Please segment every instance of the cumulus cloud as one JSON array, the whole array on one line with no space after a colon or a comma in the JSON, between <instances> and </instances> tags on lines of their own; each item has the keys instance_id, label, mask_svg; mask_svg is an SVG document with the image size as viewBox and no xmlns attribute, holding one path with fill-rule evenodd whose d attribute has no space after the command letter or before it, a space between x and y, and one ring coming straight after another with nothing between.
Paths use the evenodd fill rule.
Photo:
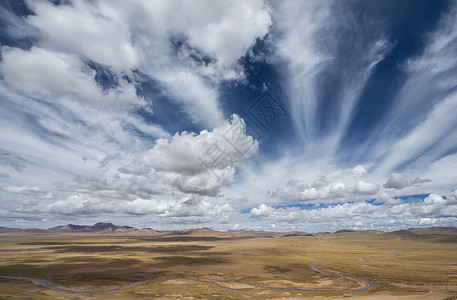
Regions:
<instances>
[{"instance_id":1,"label":"cumulus cloud","mask_svg":"<svg viewBox=\"0 0 457 300\"><path fill-rule=\"evenodd\" d=\"M157 139L154 146L148 150L129 157L118 154L108 155L100 163L99 174L88 176L77 176L72 182L58 182L56 188L61 191L91 195L94 200L98 197L102 199L116 199L130 201L140 198L148 201L154 199L165 200L163 199L173 200L178 203L200 203L203 197L216 197L219 193L222 186L233 181L235 170L243 160L254 154L258 147L258 142L246 133L246 126L243 119L234 114L231 120L211 131L204 130L198 134L190 132L181 132L168 139L163 138Z\"/></svg>"},{"instance_id":2,"label":"cumulus cloud","mask_svg":"<svg viewBox=\"0 0 457 300\"><path fill-rule=\"evenodd\" d=\"M258 208L253 208L250 210L250 214L253 216L259 217L260 216L264 217L268 217L274 214L275 210L271 207L268 206L264 204L262 204L257 207Z\"/></svg>"},{"instance_id":3,"label":"cumulus cloud","mask_svg":"<svg viewBox=\"0 0 457 300\"><path fill-rule=\"evenodd\" d=\"M58 52L37 47L33 47L29 50L23 50L18 48L2 47L2 55L3 59L0 64L0 70L4 76L6 82L13 88L33 94L54 99L66 98L75 99L80 102L98 107L111 107L118 106L125 107L132 104L143 105L143 100L137 96L135 86L131 85L126 79L120 79L118 87L104 91L95 81L96 72L88 67L80 58L74 55L62 52Z\"/></svg>"},{"instance_id":4,"label":"cumulus cloud","mask_svg":"<svg viewBox=\"0 0 457 300\"><path fill-rule=\"evenodd\" d=\"M148 216L162 221L175 219L177 221L185 222L184 220L189 219L189 222L208 222L214 219L220 219L228 218L232 214L233 210L229 204L223 202L217 203L204 199L199 203L192 205L185 203L168 200L144 199L138 198L128 201L122 201L115 199L107 199L101 200L96 197L92 197L89 195L75 194L69 196L65 199L56 201L48 204L35 207L29 204L22 203L14 209L15 212L39 212L43 214L53 214L71 216L77 215L88 216L98 216L101 214L114 214L126 216Z\"/></svg>"},{"instance_id":5,"label":"cumulus cloud","mask_svg":"<svg viewBox=\"0 0 457 300\"><path fill-rule=\"evenodd\" d=\"M270 7L262 0L238 1L233 2L200 0L192 3L174 0L163 3L138 1L125 2L100 0L91 2L76 0L69 3L54 4L46 1L27 1L28 7L34 13L25 19L29 27L38 30L42 39L40 46L27 51L18 49L10 50L4 49L2 73L13 87L29 93L40 93L47 97L75 96L79 101L100 107L107 107L114 101L118 105L124 103L146 105L143 99L135 94L139 81L133 72L138 70L161 85L164 94L181 104L193 121L202 123L206 126L215 127L223 121L223 116L217 102L218 94L217 84L222 80L236 80L244 78L243 68L239 61L257 41L267 34L272 23ZM113 88L101 91L98 87L89 63L95 63L115 74ZM67 83L74 76L73 86ZM27 70L22 73L15 70Z\"/></svg>"},{"instance_id":6,"label":"cumulus cloud","mask_svg":"<svg viewBox=\"0 0 457 300\"><path fill-rule=\"evenodd\" d=\"M446 201L441 195L435 194L430 194L429 196L424 199L424 203L428 204L441 203L446 203Z\"/></svg>"},{"instance_id":7,"label":"cumulus cloud","mask_svg":"<svg viewBox=\"0 0 457 300\"><path fill-rule=\"evenodd\" d=\"M39 29L44 39L43 43L65 53L73 53L83 58L111 67L115 70L132 70L137 68L140 60L138 52L132 44L130 31L127 18L116 6L110 7L106 1L89 2L80 0L75 0L68 4L58 5L45 1L28 1L28 6L35 14L27 17L27 22Z\"/></svg>"},{"instance_id":8,"label":"cumulus cloud","mask_svg":"<svg viewBox=\"0 0 457 300\"><path fill-rule=\"evenodd\" d=\"M386 183L382 186L386 188L398 189L402 189L408 186L409 185L407 177L402 174L398 173L393 173L388 179Z\"/></svg>"},{"instance_id":9,"label":"cumulus cloud","mask_svg":"<svg viewBox=\"0 0 457 300\"><path fill-rule=\"evenodd\" d=\"M360 177L366 175L368 173L366 169L363 165L358 165L353 168L353 172L356 177Z\"/></svg>"},{"instance_id":10,"label":"cumulus cloud","mask_svg":"<svg viewBox=\"0 0 457 300\"><path fill-rule=\"evenodd\" d=\"M409 185L414 186L420 186L421 184L431 182L431 180L429 179L423 179L419 177L415 177L414 179L410 180Z\"/></svg>"},{"instance_id":11,"label":"cumulus cloud","mask_svg":"<svg viewBox=\"0 0 457 300\"><path fill-rule=\"evenodd\" d=\"M146 166L158 171L173 173L179 175L181 182L187 182L183 185L176 185L184 192L189 192L181 188L187 186L188 182L194 180L196 185L203 186L206 193L213 195L217 194L221 185L231 182L236 167L243 160L249 157L257 151L258 147L258 142L248 135L246 135L246 126L243 119L233 114L231 122L218 127L211 131L204 130L198 134L185 132L175 134L171 139L158 139L154 147L149 150L142 155L140 161Z\"/></svg>"},{"instance_id":12,"label":"cumulus cloud","mask_svg":"<svg viewBox=\"0 0 457 300\"><path fill-rule=\"evenodd\" d=\"M0 189L1 191L13 194L20 194L28 196L33 198L40 199L55 199L55 195L50 192L44 191L39 188L40 187L17 186L2 186Z\"/></svg>"},{"instance_id":13,"label":"cumulus cloud","mask_svg":"<svg viewBox=\"0 0 457 300\"><path fill-rule=\"evenodd\" d=\"M347 191L347 188L345 184L341 182L333 182L328 184L316 187L315 183L314 186L315 187L307 188L300 192L299 200L303 200L303 201L320 199L339 198L345 195Z\"/></svg>"},{"instance_id":14,"label":"cumulus cloud","mask_svg":"<svg viewBox=\"0 0 457 300\"><path fill-rule=\"evenodd\" d=\"M409 186L419 187L420 186L424 183L431 182L431 180L429 179L421 179L420 177L416 177L413 179L408 181L407 177L404 175L400 173L393 173L388 179L384 185L383 186L384 188L400 190Z\"/></svg>"},{"instance_id":15,"label":"cumulus cloud","mask_svg":"<svg viewBox=\"0 0 457 300\"><path fill-rule=\"evenodd\" d=\"M269 222L305 223L309 224L331 222L336 222L340 225L335 228L340 228L342 224L351 224L355 221L359 227L369 228L369 224L375 223L382 225L388 220L408 226L428 225L434 223L432 222L447 224L457 217L456 208L457 203L446 201L441 195L435 194L431 194L421 201L414 203L403 203L401 200L396 203L384 204L373 204L366 201L341 203L334 205L310 209L302 209L298 207L286 207L276 208L262 204L257 207L251 209L250 216L259 217Z\"/></svg>"},{"instance_id":16,"label":"cumulus cloud","mask_svg":"<svg viewBox=\"0 0 457 300\"><path fill-rule=\"evenodd\" d=\"M364 195L372 195L377 193L379 189L379 185L369 182L357 179L363 176L367 175L367 171L362 165L358 165L352 169L341 170L333 171L330 175L317 177L311 185L301 180L288 180L284 187L277 189L269 194L272 197L277 197L283 199L287 199L294 198L301 201L311 201L325 199L347 199ZM350 188L353 184L355 188Z\"/></svg>"},{"instance_id":17,"label":"cumulus cloud","mask_svg":"<svg viewBox=\"0 0 457 300\"><path fill-rule=\"evenodd\" d=\"M373 195L377 193L379 190L379 185L372 182L370 182L362 180L358 180L355 184L354 189L354 193L359 194L369 195Z\"/></svg>"},{"instance_id":18,"label":"cumulus cloud","mask_svg":"<svg viewBox=\"0 0 457 300\"><path fill-rule=\"evenodd\" d=\"M258 38L263 38L267 33L272 22L270 9L263 0L245 1L233 1L229 3L222 1L200 0L193 2L173 0L163 3L138 1L151 31L158 36L168 38L170 33L174 33L176 38L181 39L180 54L187 59L193 57L194 62L198 63L198 57L203 60L205 55L208 57L206 63L195 65L203 74L231 78L238 76L236 67L238 59L243 56Z\"/></svg>"}]
</instances>

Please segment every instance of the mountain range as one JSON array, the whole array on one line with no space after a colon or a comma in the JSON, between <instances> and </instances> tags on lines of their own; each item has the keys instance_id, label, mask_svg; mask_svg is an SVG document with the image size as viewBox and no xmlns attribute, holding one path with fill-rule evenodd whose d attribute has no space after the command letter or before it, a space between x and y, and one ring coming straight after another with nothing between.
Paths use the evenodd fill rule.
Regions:
<instances>
[{"instance_id":1,"label":"mountain range","mask_svg":"<svg viewBox=\"0 0 457 300\"><path fill-rule=\"evenodd\" d=\"M131 232L135 232L139 234L152 235L157 235L163 233L173 235L200 235L209 236L223 233L227 234L234 233L264 235L281 235L285 234L285 236L311 236L316 235L329 234L328 232L315 234L303 232L290 232L282 233L261 231L243 230L230 230L226 232L217 231L206 227L195 229L188 229L169 231L159 231L149 228L138 229L130 226L120 226L107 222L99 222L93 225L77 225L71 224L44 229L39 229L35 228L27 229L0 227L0 234L3 233L75 233L112 232L124 233ZM427 227L425 228L411 228L404 230L394 231L391 233L402 232L408 232L415 233L431 231L438 231L457 232L457 227ZM342 234L346 233L357 232L357 230L342 229L335 232L335 234ZM375 231L379 233L383 233L383 231ZM358 231L363 232L364 230Z\"/></svg>"}]
</instances>

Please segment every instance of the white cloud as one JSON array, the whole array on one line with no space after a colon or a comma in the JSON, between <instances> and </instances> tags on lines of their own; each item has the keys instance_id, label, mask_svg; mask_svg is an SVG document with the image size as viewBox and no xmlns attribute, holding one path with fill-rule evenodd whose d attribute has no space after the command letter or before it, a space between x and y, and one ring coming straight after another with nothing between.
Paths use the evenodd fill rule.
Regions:
<instances>
[{"instance_id":1,"label":"white cloud","mask_svg":"<svg viewBox=\"0 0 457 300\"><path fill-rule=\"evenodd\" d=\"M409 185L414 186L420 186L421 184L431 182L431 180L429 179L423 179L419 177L416 177L412 180L410 180Z\"/></svg>"},{"instance_id":2,"label":"white cloud","mask_svg":"<svg viewBox=\"0 0 457 300\"><path fill-rule=\"evenodd\" d=\"M139 217L146 216L162 222L176 222L183 223L187 219L190 223L209 222L215 220L221 220L229 218L233 210L229 204L221 202L217 203L204 199L199 203L190 204L183 202L177 202L171 199L167 200L145 199L137 198L129 201L114 199L101 199L87 195L76 194L68 196L66 199L56 201L45 205L41 205L33 207L27 204L21 203L16 207L15 212L39 212L42 214L70 216L80 215L87 216L98 216L102 214L129 216Z\"/></svg>"},{"instance_id":3,"label":"white cloud","mask_svg":"<svg viewBox=\"0 0 457 300\"><path fill-rule=\"evenodd\" d=\"M166 93L168 93L170 98L180 104L195 123L201 122L210 127L219 126L223 121L223 116L217 100L219 96L217 90L210 85L200 76L192 70L186 70L181 67L174 69L174 67L167 68L167 70L160 70L158 73L154 66L150 74L152 76L162 84Z\"/></svg>"},{"instance_id":4,"label":"white cloud","mask_svg":"<svg viewBox=\"0 0 457 300\"><path fill-rule=\"evenodd\" d=\"M428 225L428 226L436 224L437 220L436 219L428 218L420 218L419 225Z\"/></svg>"},{"instance_id":5,"label":"white cloud","mask_svg":"<svg viewBox=\"0 0 457 300\"><path fill-rule=\"evenodd\" d=\"M6 82L15 89L28 92L32 94L39 95L53 99L68 98L72 98L82 103L91 105L97 107L112 107L117 106L121 108L132 104L143 105L143 100L136 95L135 87L122 80L119 87L105 91L95 82L95 71L91 69L76 56L69 54L33 47L29 51L16 48L2 47L2 53L3 59L0 65L0 70L3 74Z\"/></svg>"},{"instance_id":6,"label":"white cloud","mask_svg":"<svg viewBox=\"0 0 457 300\"><path fill-rule=\"evenodd\" d=\"M357 166L353 168L354 176L359 177L366 175L368 173L364 166L362 165L357 165Z\"/></svg>"},{"instance_id":7,"label":"white cloud","mask_svg":"<svg viewBox=\"0 0 457 300\"><path fill-rule=\"evenodd\" d=\"M246 134L246 127L243 120L237 116L233 114L231 122L216 128L212 131L204 130L198 134L185 132L175 134L170 140L164 139L158 139L154 147L144 153L141 157L141 163L158 171L169 172L180 176L181 186L186 186L191 180L199 180L194 185L201 186L210 195L216 195L221 185L231 182L235 168L243 160L249 157L257 151L258 146L258 142ZM185 189L180 191L187 192Z\"/></svg>"},{"instance_id":8,"label":"white cloud","mask_svg":"<svg viewBox=\"0 0 457 300\"><path fill-rule=\"evenodd\" d=\"M398 173L393 173L388 179L386 183L383 186L386 188L398 189L402 189L408 186L409 185L407 177L402 174Z\"/></svg>"},{"instance_id":9,"label":"white cloud","mask_svg":"<svg viewBox=\"0 0 457 300\"><path fill-rule=\"evenodd\" d=\"M266 35L272 22L269 7L261 0L227 2L202 0L196 2L178 1L154 2L134 1L111 1L101 0L89 2L78 0L58 5L41 0L26 2L34 13L26 18L27 24L38 30L42 39L38 47L34 47L29 51L3 48L2 72L10 85L19 90L48 97L74 97L81 102L104 108L128 104L146 105L145 101L136 95L137 79L131 71L138 70L147 75L161 85L162 93L181 105L194 122L203 124L211 129L223 123L223 115L218 103L218 83L222 80L242 79L245 75L238 61L256 41ZM118 86L107 90L102 90L94 80L95 72L88 67L88 61L97 63L114 73Z\"/></svg>"},{"instance_id":10,"label":"white cloud","mask_svg":"<svg viewBox=\"0 0 457 300\"><path fill-rule=\"evenodd\" d=\"M28 6L33 10L35 14L27 17L27 22L39 29L44 40L44 45L65 53L73 53L81 58L91 60L104 65L109 66L118 71L129 71L137 68L140 62L139 54L132 44L128 20L120 9L113 6L109 6L103 1L90 2L79 0L74 0L71 5L58 5L45 1L28 1Z\"/></svg>"},{"instance_id":11,"label":"white cloud","mask_svg":"<svg viewBox=\"0 0 457 300\"><path fill-rule=\"evenodd\" d=\"M267 217L272 216L275 212L275 210L271 207L268 206L264 204L262 204L257 207L258 208L252 208L250 211L250 215L258 217L258 216Z\"/></svg>"},{"instance_id":12,"label":"white cloud","mask_svg":"<svg viewBox=\"0 0 457 300\"><path fill-rule=\"evenodd\" d=\"M403 203L400 201L396 204L381 204L375 205L368 202L350 202L311 209L301 209L297 207L276 208L263 204L250 210L250 215L257 217L268 222L284 222L298 224L308 224L307 228L312 228L312 224L324 224L328 222L336 222L335 229L340 229L346 226L350 228L369 229L371 224L378 224L378 228L383 228L389 230L404 227L420 226L438 224L451 224L457 216L456 203L450 203L444 200L441 195L433 194L425 198L423 202L407 203ZM396 227L387 224L390 224L395 223Z\"/></svg>"},{"instance_id":13,"label":"white cloud","mask_svg":"<svg viewBox=\"0 0 457 300\"><path fill-rule=\"evenodd\" d=\"M358 199L364 195L373 195L377 193L380 185L362 180L356 180L359 178L368 174L366 170L362 165L358 165L352 169L338 170L333 172L329 175L325 176L320 176L310 185L301 180L288 180L284 187L276 189L274 192L270 193L270 196L282 199L289 199L294 198L303 201L309 201L330 199L337 200L351 200ZM354 188L348 188L348 186L354 186Z\"/></svg>"},{"instance_id":14,"label":"white cloud","mask_svg":"<svg viewBox=\"0 0 457 300\"><path fill-rule=\"evenodd\" d=\"M151 31L162 38L169 38L170 33L181 34L190 47L181 51L182 56L198 55L197 49L209 56L211 60L208 64L197 66L204 75L211 75L224 78L234 78L235 74L233 67L237 65L238 59L243 56L258 38L262 38L267 34L271 23L270 10L262 0L244 1L237 0L229 2L217 0L200 0L191 2L171 0L164 2L150 2L138 1Z\"/></svg>"},{"instance_id":15,"label":"white cloud","mask_svg":"<svg viewBox=\"0 0 457 300\"><path fill-rule=\"evenodd\" d=\"M28 196L33 198L40 199L54 199L55 195L50 192L44 191L39 188L40 187L17 186L2 186L0 189L1 191L13 194L20 194Z\"/></svg>"},{"instance_id":16,"label":"white cloud","mask_svg":"<svg viewBox=\"0 0 457 300\"><path fill-rule=\"evenodd\" d=\"M222 186L233 181L235 170L243 160L249 157L257 151L258 142L246 134L244 120L233 114L232 120L211 131L204 130L199 134L184 132L178 133L169 139L158 139L153 147L147 151L140 151L134 154L126 154L122 155L118 153L108 155L100 161L99 168L89 176L78 176L71 182L58 181L56 188L62 192L70 192L79 194L71 211L75 213L92 214L97 211L118 212L134 215L143 215L152 214L173 217L202 217L220 214L225 215L231 213L232 209L227 203L221 203L217 197ZM54 203L48 210L56 214L72 198ZM217 161L210 161L216 157Z\"/></svg>"},{"instance_id":17,"label":"white cloud","mask_svg":"<svg viewBox=\"0 0 457 300\"><path fill-rule=\"evenodd\" d=\"M354 193L359 194L369 195L373 195L377 193L379 189L379 185L374 183L362 180L358 180L355 184L354 189Z\"/></svg>"},{"instance_id":18,"label":"white cloud","mask_svg":"<svg viewBox=\"0 0 457 300\"><path fill-rule=\"evenodd\" d=\"M446 203L446 201L442 196L435 194L430 194L429 196L424 199L424 203L428 204L441 203Z\"/></svg>"},{"instance_id":19,"label":"white cloud","mask_svg":"<svg viewBox=\"0 0 457 300\"><path fill-rule=\"evenodd\" d=\"M320 199L339 198L344 197L347 192L347 188L345 184L341 182L332 182L332 183L306 189L300 192L299 200L303 200L303 201Z\"/></svg>"}]
</instances>

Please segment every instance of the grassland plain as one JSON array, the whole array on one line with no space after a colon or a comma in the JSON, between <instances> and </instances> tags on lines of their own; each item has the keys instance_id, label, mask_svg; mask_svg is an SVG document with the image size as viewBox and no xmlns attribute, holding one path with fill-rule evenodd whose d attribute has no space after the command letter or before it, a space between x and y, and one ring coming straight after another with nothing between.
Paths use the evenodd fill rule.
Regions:
<instances>
[{"instance_id":1,"label":"grassland plain","mask_svg":"<svg viewBox=\"0 0 457 300\"><path fill-rule=\"evenodd\" d=\"M230 232L224 233L207 230L197 230L177 233L165 233L152 236L144 236L137 233L70 233L0 234L0 275L38 278L51 282L57 286L77 291L87 291L107 289L149 280L158 280L114 291L88 294L79 293L73 294L53 290L27 280L0 278L0 299L245 299L338 299L342 298L379 300L384 299L443 299L457 294L457 236L455 232L443 231L379 233L375 232L353 232L312 236L287 236L283 234L247 232ZM346 292L364 286L363 282L315 272L310 266L319 262L318 268L326 273L350 275L374 283L377 287L358 293ZM297 289L339 290L344 292L297 291ZM268 287L280 287L285 289L271 289L254 287L243 283L247 283Z\"/></svg>"}]
</instances>

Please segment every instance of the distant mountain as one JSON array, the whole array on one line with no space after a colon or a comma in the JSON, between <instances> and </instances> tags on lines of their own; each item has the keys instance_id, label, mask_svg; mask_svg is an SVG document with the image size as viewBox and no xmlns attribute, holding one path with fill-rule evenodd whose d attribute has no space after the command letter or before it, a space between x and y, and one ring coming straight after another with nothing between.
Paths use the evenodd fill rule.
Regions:
<instances>
[{"instance_id":1,"label":"distant mountain","mask_svg":"<svg viewBox=\"0 0 457 300\"><path fill-rule=\"evenodd\" d=\"M457 228L455 227L441 227L435 226L435 227L417 228L411 228L407 229L407 231L418 232L435 231L444 231L457 232Z\"/></svg>"},{"instance_id":2,"label":"distant mountain","mask_svg":"<svg viewBox=\"0 0 457 300\"><path fill-rule=\"evenodd\" d=\"M344 233L356 232L355 231L355 230L346 229L343 229L336 231L335 234Z\"/></svg>"},{"instance_id":3,"label":"distant mountain","mask_svg":"<svg viewBox=\"0 0 457 300\"><path fill-rule=\"evenodd\" d=\"M79 232L88 227L90 226L79 225L67 224L69 225L59 226L47 229L46 231L51 232Z\"/></svg>"},{"instance_id":4,"label":"distant mountain","mask_svg":"<svg viewBox=\"0 0 457 300\"><path fill-rule=\"evenodd\" d=\"M315 236L314 234L308 233L301 233L291 232L293 233L288 233L283 235L283 237L287 237L302 236Z\"/></svg>"},{"instance_id":5,"label":"distant mountain","mask_svg":"<svg viewBox=\"0 0 457 300\"><path fill-rule=\"evenodd\" d=\"M91 226L79 225L68 224L68 225L54 227L46 230L48 232L99 232L108 231L123 232L127 232L136 231L137 229L133 227L127 226L118 226L110 223L99 222Z\"/></svg>"},{"instance_id":6,"label":"distant mountain","mask_svg":"<svg viewBox=\"0 0 457 300\"><path fill-rule=\"evenodd\" d=\"M358 233L375 234L380 234L385 233L385 231L379 230L357 230L347 229L344 229L336 231L335 230L334 234L351 233ZM328 234L330 233L325 233Z\"/></svg>"},{"instance_id":7,"label":"distant mountain","mask_svg":"<svg viewBox=\"0 0 457 300\"><path fill-rule=\"evenodd\" d=\"M199 228L195 229L195 228L188 229L184 229L176 232L177 234L184 235L213 235L219 233L219 232L207 227L202 227L204 228Z\"/></svg>"},{"instance_id":8,"label":"distant mountain","mask_svg":"<svg viewBox=\"0 0 457 300\"><path fill-rule=\"evenodd\" d=\"M12 228L4 227L0 227L0 233L42 233L47 231L43 229L35 229L37 228L27 229Z\"/></svg>"},{"instance_id":9,"label":"distant mountain","mask_svg":"<svg viewBox=\"0 0 457 300\"><path fill-rule=\"evenodd\" d=\"M159 231L149 228L138 229L130 226L120 226L104 222L99 222L93 225L77 225L71 224L45 229L39 229L35 228L27 229L0 227L0 233L76 233L80 232L93 233L99 232L132 233L136 235L145 235L149 236L156 235L181 235L199 237L215 236L227 238L235 237L244 238L267 238L282 237L305 236L316 236L330 234L330 232L310 233L294 231L286 232L275 232L248 230L241 229L239 230L217 231L207 227L167 231ZM425 228L411 228L389 232L386 234L414 238L420 236L423 238L436 238L436 235L457 234L457 227L427 227ZM382 231L370 230L362 230L342 229L335 232L334 234L351 233L386 233Z\"/></svg>"}]
</instances>

